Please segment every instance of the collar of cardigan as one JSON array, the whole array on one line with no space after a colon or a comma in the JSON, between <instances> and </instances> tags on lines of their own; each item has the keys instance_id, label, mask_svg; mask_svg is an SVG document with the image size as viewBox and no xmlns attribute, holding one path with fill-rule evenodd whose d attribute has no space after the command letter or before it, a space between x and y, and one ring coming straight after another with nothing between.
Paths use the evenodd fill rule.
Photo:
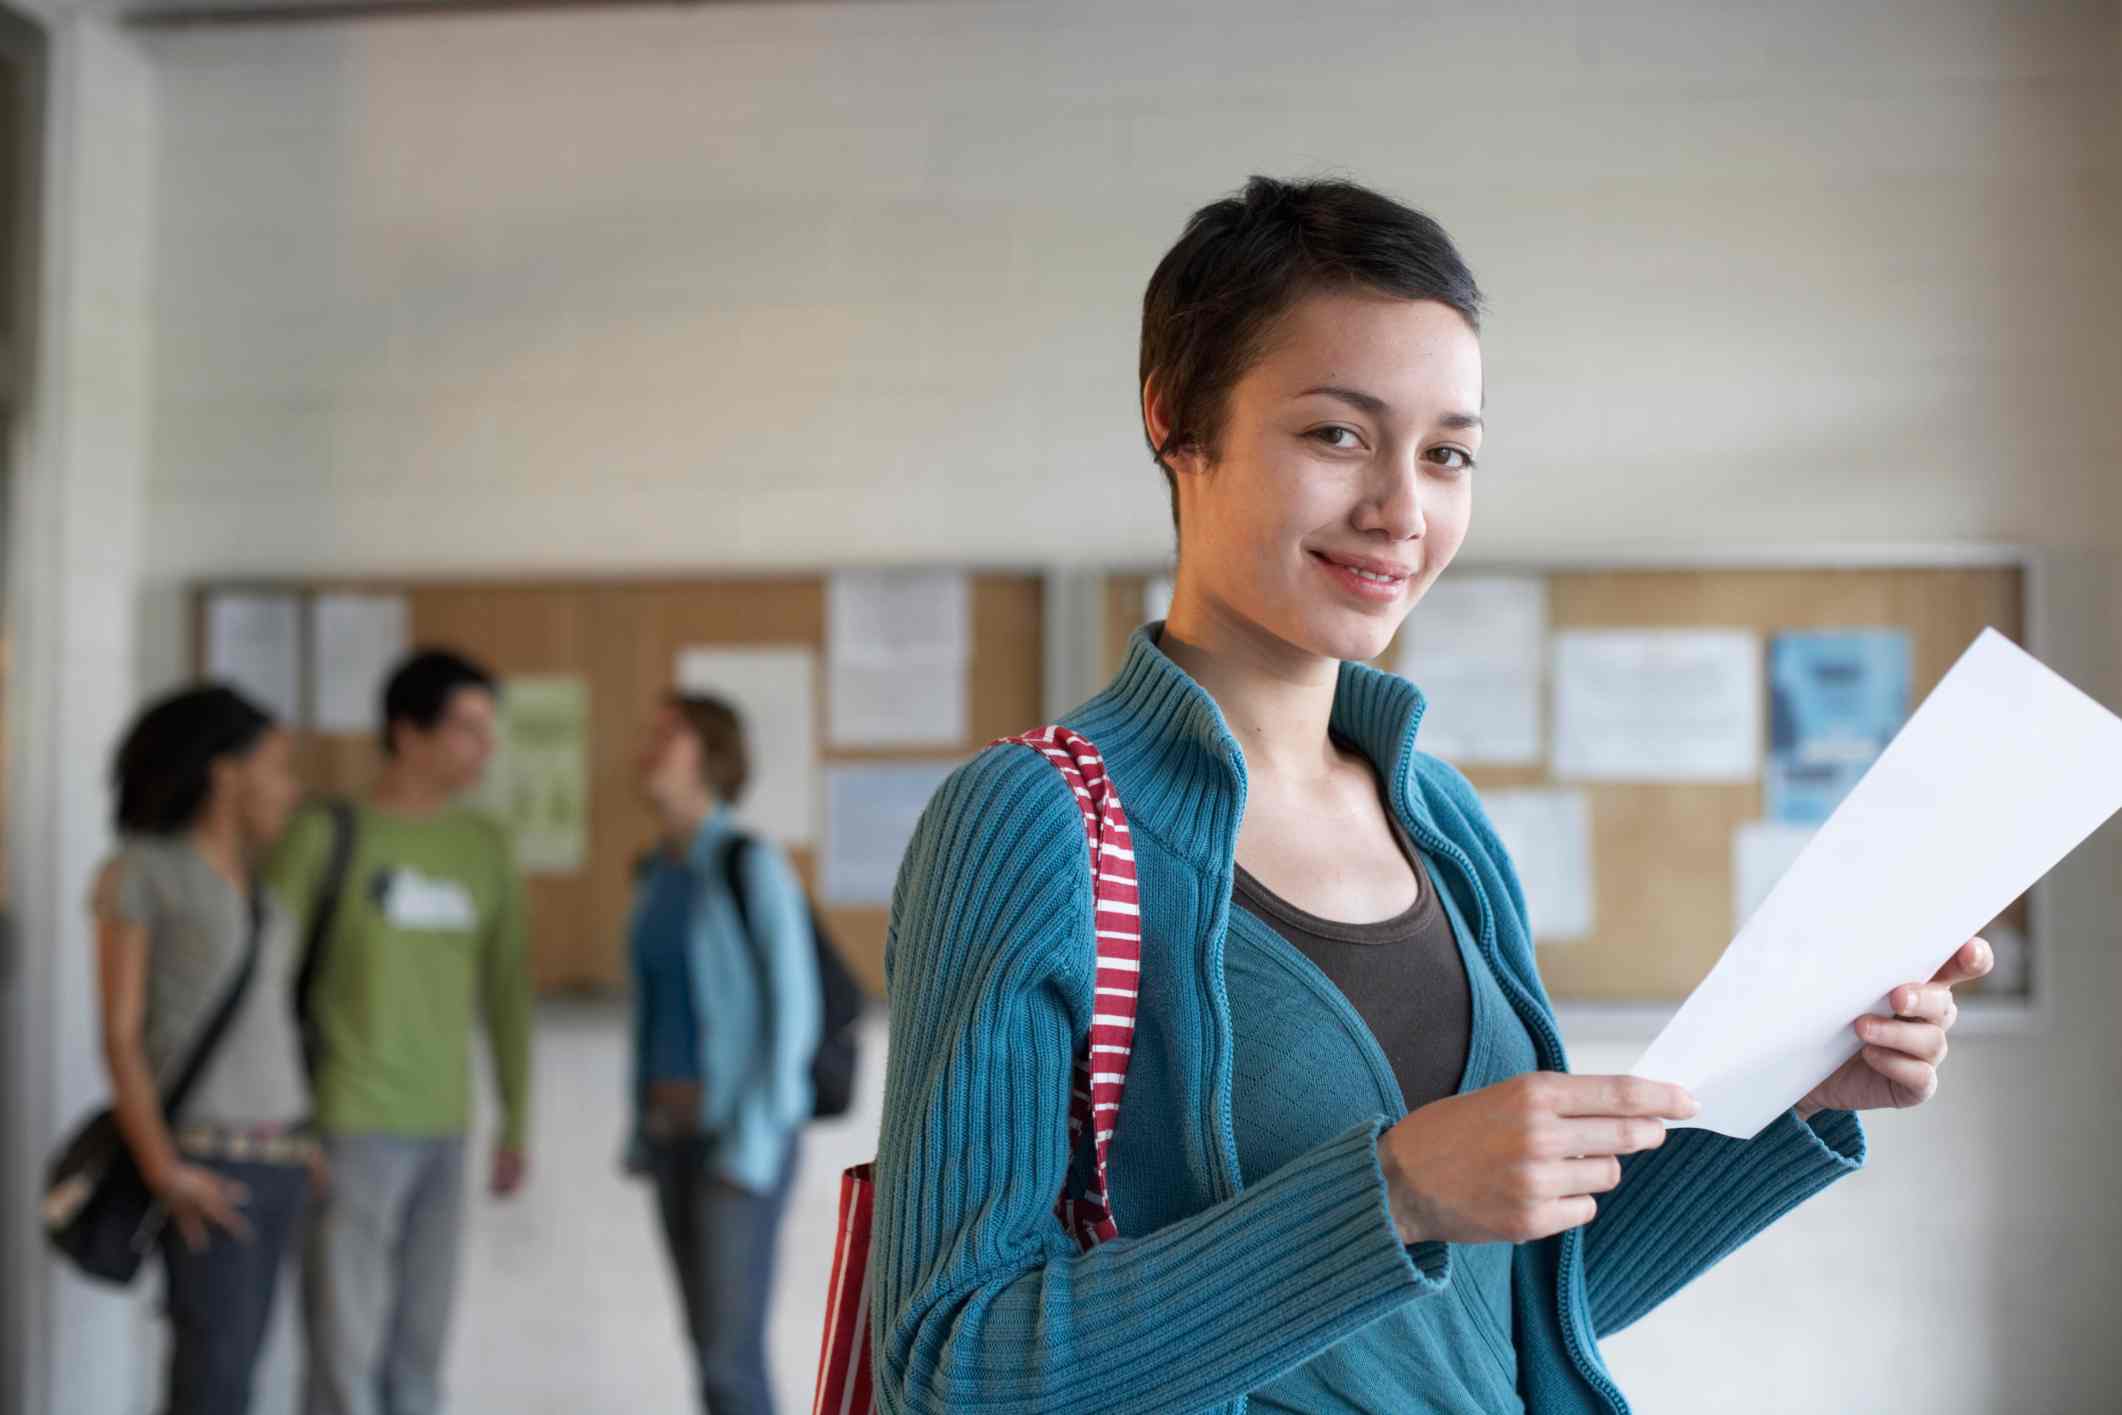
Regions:
<instances>
[{"instance_id":1,"label":"collar of cardigan","mask_svg":"<svg viewBox=\"0 0 2122 1415\"><path fill-rule=\"evenodd\" d=\"M1133 634L1123 668L1104 691L1070 715L1067 725L1096 743L1130 818L1166 845L1212 873L1229 871L1248 790L1244 754L1213 697L1157 646L1163 625L1157 621ZM1351 742L1384 773L1393 800L1410 821L1435 828L1413 786L1416 733L1426 705L1422 692L1407 680L1360 663L1344 662L1340 667L1331 717L1331 729Z\"/></svg>"},{"instance_id":2,"label":"collar of cardigan","mask_svg":"<svg viewBox=\"0 0 2122 1415\"><path fill-rule=\"evenodd\" d=\"M695 873L704 873L714 867L724 844L737 830L728 806L717 804L696 832L686 852L686 865Z\"/></svg>"}]
</instances>

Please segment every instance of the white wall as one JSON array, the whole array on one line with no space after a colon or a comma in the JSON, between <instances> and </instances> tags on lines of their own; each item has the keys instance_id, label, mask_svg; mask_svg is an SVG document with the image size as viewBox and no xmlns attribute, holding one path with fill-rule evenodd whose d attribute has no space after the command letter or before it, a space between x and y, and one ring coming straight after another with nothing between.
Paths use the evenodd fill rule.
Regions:
<instances>
[{"instance_id":1,"label":"white wall","mask_svg":"<svg viewBox=\"0 0 2122 1415\"><path fill-rule=\"evenodd\" d=\"M1961 3L1649 6L956 4L735 6L170 33L151 42L162 95L143 678L165 682L184 667L179 584L203 573L576 568L935 559L1032 562L1155 557L1166 547L1163 499L1132 422L1134 311L1146 273L1191 208L1254 172L1346 171L1427 207L1456 233L1492 296L1488 443L1473 553L1830 540L2009 540L2081 548L2057 665L2122 700L2109 605L2122 605L2116 193L2118 40L2112 8ZM1643 1410L2084 1410L2111 1401L2122 1349L2099 1325L2122 1297L2111 1128L2122 1046L2106 1014L2121 994L2112 829L2058 878L2067 915L2052 1024L2034 1035L1964 1041L1935 1112L1879 1122L1874 1169L1757 1244L1612 1351ZM1047 486L1068 485L1117 519L1097 544L1040 514Z\"/></svg>"},{"instance_id":2,"label":"white wall","mask_svg":"<svg viewBox=\"0 0 2122 1415\"><path fill-rule=\"evenodd\" d=\"M0 1394L0 1408L57 1412L131 1411L142 1404L144 1313L140 1299L93 1290L48 1261L30 1199L52 1140L106 1093L93 1019L92 946L83 909L92 870L109 842L104 772L112 742L133 705L137 574L150 415L149 256L153 240L154 75L132 41L105 21L62 13L52 20L38 373L11 461L16 471L7 606L20 656L14 669L8 844L19 910L20 966L5 1025L10 1111L24 1126L6 1150L18 1168L6 1176L7 1281L26 1313Z\"/></svg>"}]
</instances>

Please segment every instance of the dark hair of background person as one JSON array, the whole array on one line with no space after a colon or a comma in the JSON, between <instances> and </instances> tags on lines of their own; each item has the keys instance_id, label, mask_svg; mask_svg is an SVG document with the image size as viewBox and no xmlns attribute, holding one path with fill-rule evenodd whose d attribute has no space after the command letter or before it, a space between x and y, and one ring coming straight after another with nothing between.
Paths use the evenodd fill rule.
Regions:
<instances>
[{"instance_id":1,"label":"dark hair of background person","mask_svg":"<svg viewBox=\"0 0 2122 1415\"><path fill-rule=\"evenodd\" d=\"M211 770L214 761L247 755L275 725L268 712L226 685L210 684L183 690L157 701L143 711L128 730L115 755L110 775L116 798L115 825L122 834L172 835L193 825L208 802L212 787Z\"/></svg>"},{"instance_id":2,"label":"dark hair of background person","mask_svg":"<svg viewBox=\"0 0 2122 1415\"><path fill-rule=\"evenodd\" d=\"M455 652L433 648L417 650L392 672L383 693L382 747L386 756L395 755L394 727L404 721L422 730L431 730L444 718L453 695L462 688L472 688L496 695L498 683L490 672Z\"/></svg>"},{"instance_id":3,"label":"dark hair of background person","mask_svg":"<svg viewBox=\"0 0 2122 1415\"><path fill-rule=\"evenodd\" d=\"M731 704L717 697L672 693L668 701L702 745L701 771L704 782L721 804L738 805L747 787L750 773L749 750L742 718Z\"/></svg>"},{"instance_id":4,"label":"dark hair of background person","mask_svg":"<svg viewBox=\"0 0 2122 1415\"><path fill-rule=\"evenodd\" d=\"M1368 291L1410 300L1434 300L1456 310L1478 334L1483 298L1471 272L1443 228L1432 219L1366 187L1341 179L1290 182L1254 175L1240 192L1199 209L1152 274L1143 299L1138 393L1153 377L1171 428L1165 442L1149 446L1168 482L1175 528L1178 521L1177 483L1167 459L1174 451L1200 452L1213 461L1230 391L1262 354L1276 321L1301 299L1325 291Z\"/></svg>"}]
</instances>

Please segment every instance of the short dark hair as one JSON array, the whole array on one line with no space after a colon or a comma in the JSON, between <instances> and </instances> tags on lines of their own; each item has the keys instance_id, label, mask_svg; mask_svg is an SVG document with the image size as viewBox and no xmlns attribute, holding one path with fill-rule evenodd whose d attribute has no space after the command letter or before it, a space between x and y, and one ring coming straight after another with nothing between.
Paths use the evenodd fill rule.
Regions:
<instances>
[{"instance_id":1,"label":"short dark hair","mask_svg":"<svg viewBox=\"0 0 2122 1415\"><path fill-rule=\"evenodd\" d=\"M394 727L405 721L424 731L433 729L444 717L454 693L467 687L493 694L497 693L497 681L490 672L454 651L434 648L417 649L392 672L385 686L382 703L382 745L385 756L395 755Z\"/></svg>"},{"instance_id":2,"label":"short dark hair","mask_svg":"<svg viewBox=\"0 0 2122 1415\"><path fill-rule=\"evenodd\" d=\"M670 704L679 714L687 729L697 737L702 745L701 772L704 784L712 791L719 802L738 805L749 783L750 765L747 733L741 716L732 704L718 697L674 692L669 697Z\"/></svg>"},{"instance_id":3,"label":"short dark hair","mask_svg":"<svg viewBox=\"0 0 2122 1415\"><path fill-rule=\"evenodd\" d=\"M1259 358L1274 324L1301 298L1323 290L1370 291L1411 300L1433 300L1456 310L1477 333L1483 298L1467 265L1442 227L1431 218L1366 187L1340 178L1290 182L1254 175L1241 191L1199 209L1151 275L1143 300L1137 394L1154 378L1171 428L1162 446L1150 438L1150 450L1166 476L1177 526L1176 480L1166 459L1175 451L1197 451L1214 458L1231 390Z\"/></svg>"},{"instance_id":4,"label":"short dark hair","mask_svg":"<svg viewBox=\"0 0 2122 1415\"><path fill-rule=\"evenodd\" d=\"M208 683L166 696L145 709L130 726L115 755L111 769L116 827L122 833L165 835L188 829L207 805L212 788L211 769L216 760L247 755L276 724L265 710L229 686Z\"/></svg>"}]
</instances>

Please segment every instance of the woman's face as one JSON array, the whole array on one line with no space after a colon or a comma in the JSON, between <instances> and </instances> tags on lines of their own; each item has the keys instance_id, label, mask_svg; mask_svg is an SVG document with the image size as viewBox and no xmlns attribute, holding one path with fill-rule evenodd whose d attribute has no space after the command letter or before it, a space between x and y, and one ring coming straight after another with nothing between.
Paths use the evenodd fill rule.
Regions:
<instances>
[{"instance_id":1,"label":"woman's face","mask_svg":"<svg viewBox=\"0 0 2122 1415\"><path fill-rule=\"evenodd\" d=\"M1357 293L1319 293L1299 301L1274 328L1266 351L1232 389L1213 465L1198 455L1171 459L1178 476L1181 532L1180 593L1196 596L1195 610L1248 625L1305 654L1336 660L1370 659L1384 651L1402 621L1462 544L1470 520L1473 463L1481 442L1482 368L1479 340L1462 316L1444 304Z\"/></svg>"},{"instance_id":2,"label":"woman's face","mask_svg":"<svg viewBox=\"0 0 2122 1415\"><path fill-rule=\"evenodd\" d=\"M642 791L652 804L686 800L702 789L702 749L700 740L677 709L665 705L651 719L637 764Z\"/></svg>"},{"instance_id":3,"label":"woman's face","mask_svg":"<svg viewBox=\"0 0 2122 1415\"><path fill-rule=\"evenodd\" d=\"M252 845L263 847L275 842L282 834L302 791L294 770L293 745L289 732L275 727L266 732L248 752L234 760L216 788L231 791L244 835Z\"/></svg>"}]
</instances>

